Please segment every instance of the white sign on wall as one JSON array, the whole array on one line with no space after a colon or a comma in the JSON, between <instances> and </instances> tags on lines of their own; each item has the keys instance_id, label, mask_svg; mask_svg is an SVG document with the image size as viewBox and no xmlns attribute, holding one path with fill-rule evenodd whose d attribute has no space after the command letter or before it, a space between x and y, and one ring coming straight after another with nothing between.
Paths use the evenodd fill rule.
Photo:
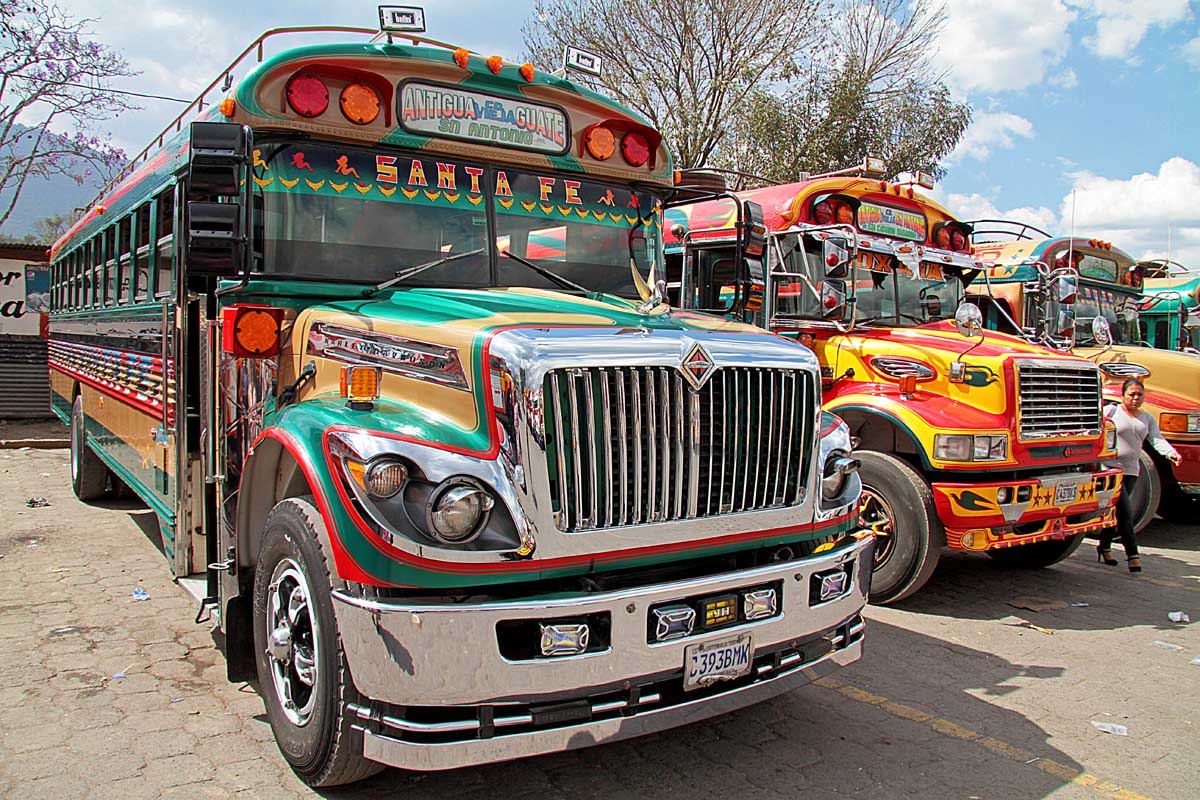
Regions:
<instances>
[{"instance_id":1,"label":"white sign on wall","mask_svg":"<svg viewBox=\"0 0 1200 800\"><path fill-rule=\"evenodd\" d=\"M23 262L6 261L0 260L0 334L11 335L36 336L40 334L40 315L38 311L30 308L27 296L26 273Z\"/></svg>"}]
</instances>

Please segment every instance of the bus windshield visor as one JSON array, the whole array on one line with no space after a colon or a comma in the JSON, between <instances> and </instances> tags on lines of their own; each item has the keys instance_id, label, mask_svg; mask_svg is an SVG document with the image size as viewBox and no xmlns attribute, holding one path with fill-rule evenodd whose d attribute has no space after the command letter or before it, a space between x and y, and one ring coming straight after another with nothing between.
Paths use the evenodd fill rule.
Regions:
<instances>
[{"instance_id":1,"label":"bus windshield visor","mask_svg":"<svg viewBox=\"0 0 1200 800\"><path fill-rule=\"evenodd\" d=\"M661 276L661 203L656 195L624 186L554 174L504 169L434 157L305 142L261 145L255 153L255 258L262 272L282 277L379 284L403 270L450 256L469 254L414 276L406 285L476 288L493 286L562 289L562 285L502 253L528 260L590 290L639 298L630 261L648 283L652 266Z\"/></svg>"}]
</instances>

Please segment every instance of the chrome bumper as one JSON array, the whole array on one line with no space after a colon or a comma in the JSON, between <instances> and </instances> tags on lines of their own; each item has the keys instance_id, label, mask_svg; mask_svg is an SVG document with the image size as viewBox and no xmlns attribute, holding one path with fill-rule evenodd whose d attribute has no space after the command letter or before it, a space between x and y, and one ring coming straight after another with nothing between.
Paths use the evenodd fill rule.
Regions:
<instances>
[{"instance_id":1,"label":"chrome bumper","mask_svg":"<svg viewBox=\"0 0 1200 800\"><path fill-rule=\"evenodd\" d=\"M435 770L508 759L631 737L695 721L761 701L811 681L857 659L861 655L862 612L868 591L874 539L866 535L839 549L801 560L703 578L578 597L551 600L428 605L412 601L373 602L335 591L335 609L350 673L365 702L350 709L362 722L365 756L406 769ZM656 604L743 588L774 581L782 585L781 615L661 643L648 643L648 609ZM512 662L500 655L497 622L606 613L611 617L610 646L600 653ZM685 647L750 632L757 660L751 677L698 692L679 694ZM838 598L812 606L809 601L811 576L843 565L856 560L850 588ZM537 727L528 711L536 704L592 702L587 722ZM444 722L410 722L403 707L438 708L464 712Z\"/></svg>"}]
</instances>

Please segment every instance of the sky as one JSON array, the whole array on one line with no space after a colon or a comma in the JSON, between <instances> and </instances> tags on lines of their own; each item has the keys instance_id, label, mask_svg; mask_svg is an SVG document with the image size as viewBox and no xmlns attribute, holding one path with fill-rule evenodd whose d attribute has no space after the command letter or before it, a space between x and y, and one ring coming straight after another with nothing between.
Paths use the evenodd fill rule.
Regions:
<instances>
[{"instance_id":1,"label":"sky","mask_svg":"<svg viewBox=\"0 0 1200 800\"><path fill-rule=\"evenodd\" d=\"M974 123L944 163L949 172L932 194L962 220L1000 217L1028 222L1059 236L1070 233L1107 240L1138 258L1168 258L1200 270L1200 8L1184 0L943 0L948 17L933 57L958 100L971 103ZM253 39L268 28L304 25L378 25L377 5L345 4L335 13L333 4L308 0L251 3L217 0L199 4L173 0L60 0L60 6L76 16L91 18L96 39L121 51L140 76L115 82L115 88L192 99ZM522 26L531 13L533 0L454 0L425 6L428 36L515 61L522 55ZM116 144L135 154L182 109L182 104L140 99L141 108L105 124Z\"/></svg>"}]
</instances>

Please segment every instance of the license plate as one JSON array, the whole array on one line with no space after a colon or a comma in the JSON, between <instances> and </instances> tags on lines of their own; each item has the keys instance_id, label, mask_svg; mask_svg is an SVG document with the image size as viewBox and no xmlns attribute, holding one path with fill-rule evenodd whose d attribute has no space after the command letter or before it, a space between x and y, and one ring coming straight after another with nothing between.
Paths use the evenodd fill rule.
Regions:
<instances>
[{"instance_id":1,"label":"license plate","mask_svg":"<svg viewBox=\"0 0 1200 800\"><path fill-rule=\"evenodd\" d=\"M1075 502L1077 494L1077 484L1061 484L1056 487L1054 501L1056 505Z\"/></svg>"},{"instance_id":2,"label":"license plate","mask_svg":"<svg viewBox=\"0 0 1200 800\"><path fill-rule=\"evenodd\" d=\"M707 686L718 681L733 679L749 673L753 660L752 637L748 633L737 637L689 646L685 648L684 661L684 690L691 690Z\"/></svg>"}]
</instances>

